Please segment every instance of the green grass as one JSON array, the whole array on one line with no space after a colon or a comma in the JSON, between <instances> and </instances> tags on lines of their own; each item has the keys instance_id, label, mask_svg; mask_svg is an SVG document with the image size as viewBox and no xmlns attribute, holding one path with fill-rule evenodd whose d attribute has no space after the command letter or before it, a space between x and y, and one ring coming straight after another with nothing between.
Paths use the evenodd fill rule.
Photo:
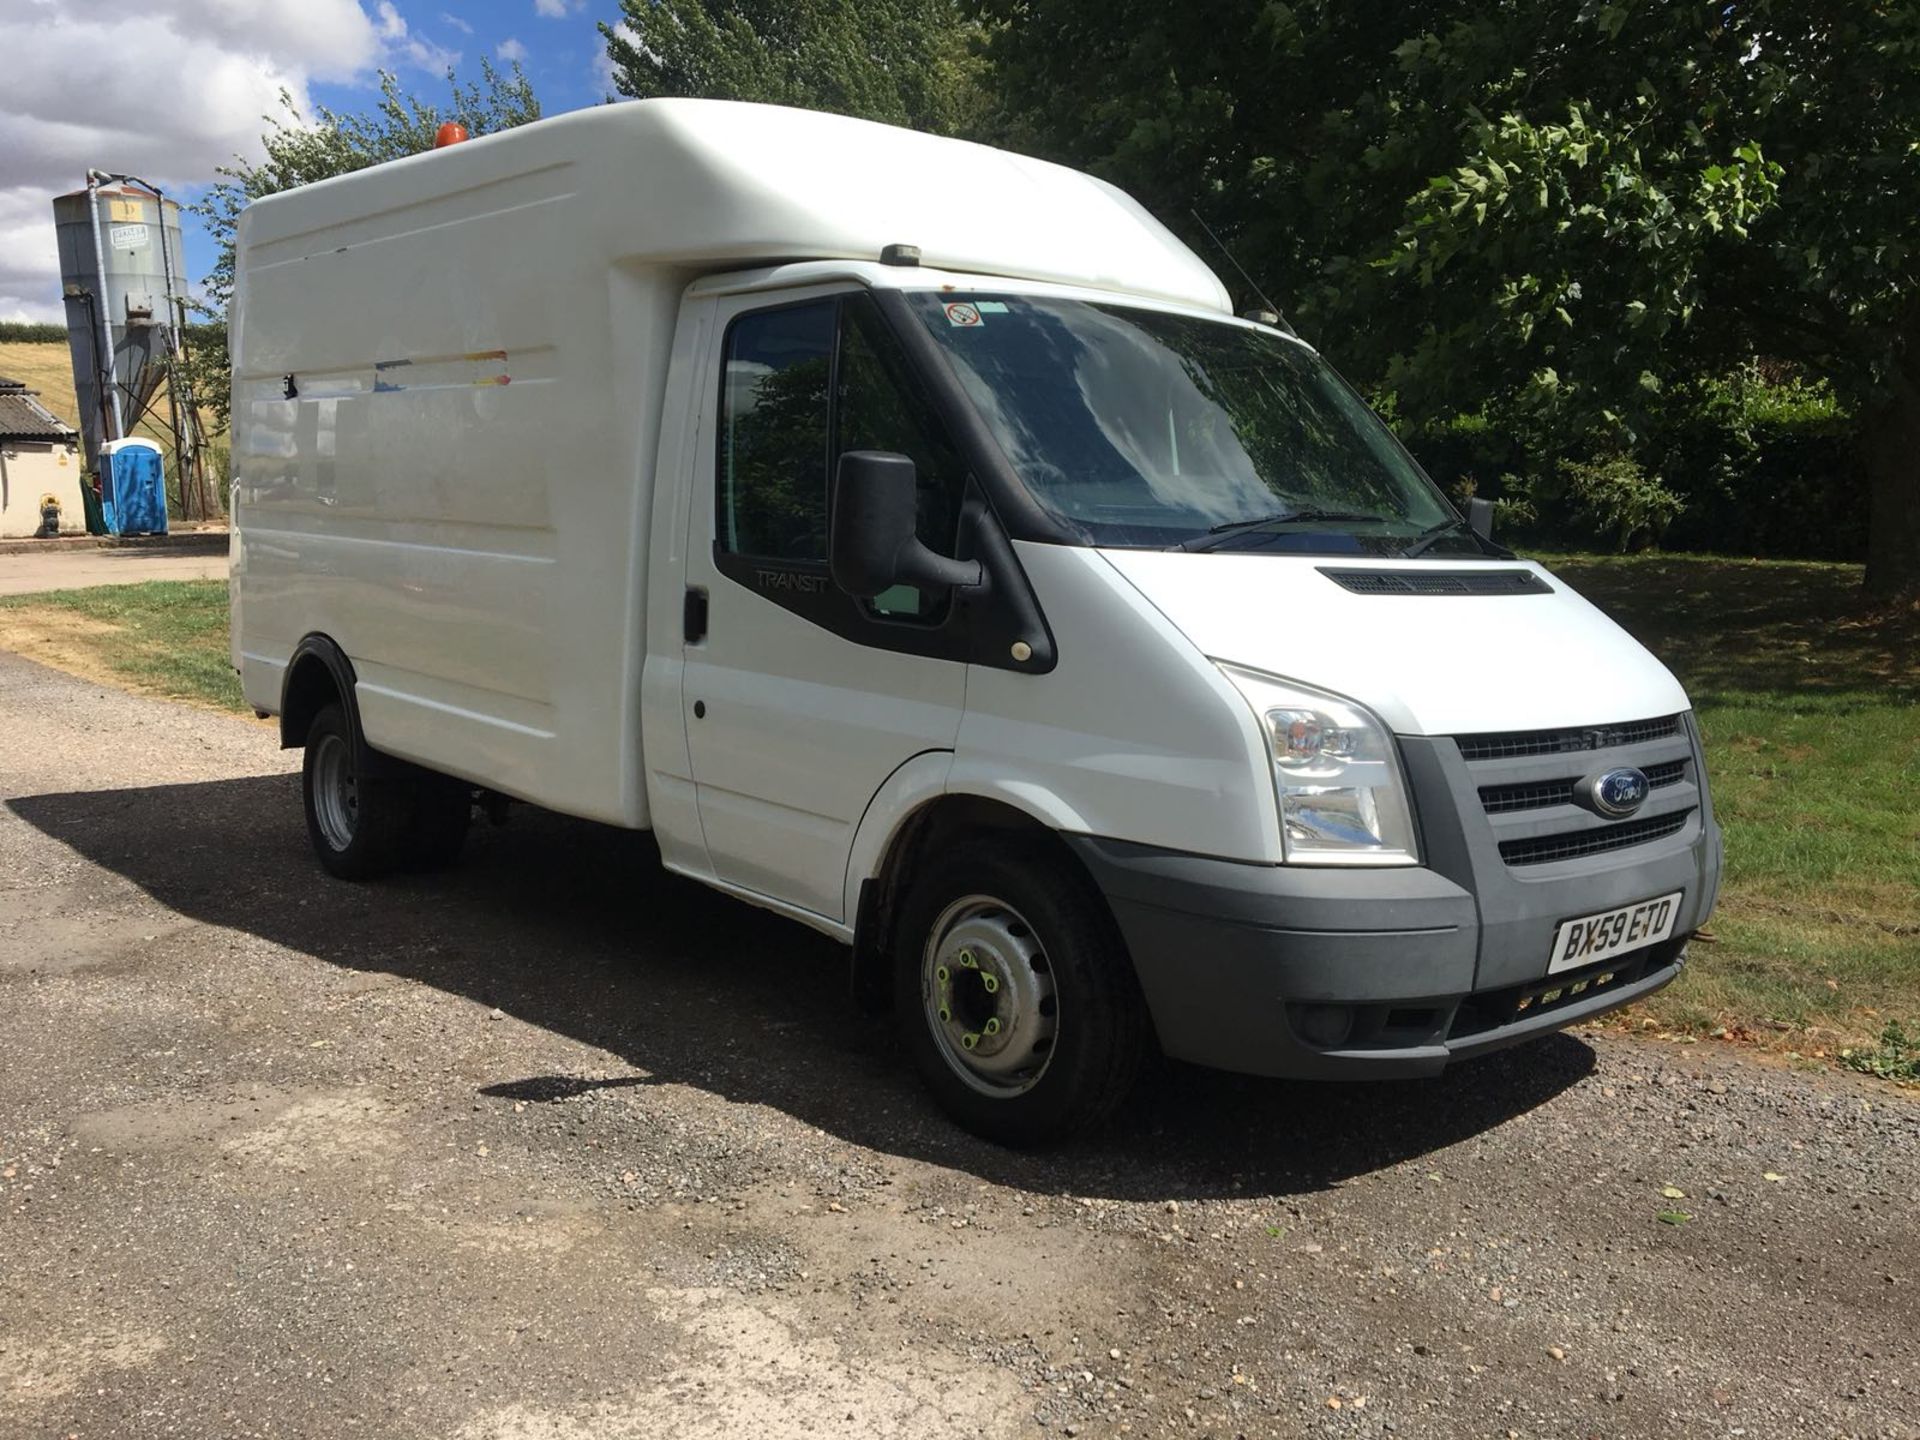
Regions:
<instances>
[{"instance_id":1,"label":"green grass","mask_svg":"<svg viewBox=\"0 0 1920 1440\"><path fill-rule=\"evenodd\" d=\"M1840 1059L1847 1067L1883 1078L1909 1083L1920 1083L1920 1035L1909 1035L1899 1021L1888 1021L1877 1044L1869 1047L1842 1049Z\"/></svg>"},{"instance_id":2,"label":"green grass","mask_svg":"<svg viewBox=\"0 0 1920 1440\"><path fill-rule=\"evenodd\" d=\"M1810 1054L1874 1047L1889 1021L1920 1022L1920 608L1865 608L1856 566L1673 556L1614 557L1548 556L1547 563L1649 646L1686 684L1701 719L1716 810L1727 835L1728 869L1710 942L1695 944L1688 973L1649 1003L1644 1014L1663 1028L1705 1034L1721 1030ZM10 619L39 622L50 639L29 653L157 693L243 712L237 681L228 667L226 586L213 582L165 582L0 599L0 644Z\"/></svg>"},{"instance_id":3,"label":"green grass","mask_svg":"<svg viewBox=\"0 0 1920 1440\"><path fill-rule=\"evenodd\" d=\"M1727 835L1727 871L1710 942L1695 944L1688 973L1649 1004L1647 1013L1667 1028L1709 1033L1722 1029L1815 1053L1881 1033L1886 1019L1920 1018L1920 608L1865 606L1857 566L1658 556L1543 558L1663 659L1686 686L1701 722L1716 813Z\"/></svg>"},{"instance_id":4,"label":"green grass","mask_svg":"<svg viewBox=\"0 0 1920 1440\"><path fill-rule=\"evenodd\" d=\"M233 712L248 712L228 658L228 601L225 581L158 581L0 598L0 642L38 639L21 647L33 658L90 675L103 673L143 692L202 703Z\"/></svg>"}]
</instances>

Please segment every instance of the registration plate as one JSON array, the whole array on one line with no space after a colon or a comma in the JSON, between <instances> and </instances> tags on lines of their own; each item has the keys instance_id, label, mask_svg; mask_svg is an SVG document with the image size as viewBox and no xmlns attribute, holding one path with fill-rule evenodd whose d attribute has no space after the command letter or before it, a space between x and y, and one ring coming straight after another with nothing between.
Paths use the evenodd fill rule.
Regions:
<instances>
[{"instance_id":1,"label":"registration plate","mask_svg":"<svg viewBox=\"0 0 1920 1440\"><path fill-rule=\"evenodd\" d=\"M1548 974L1576 968L1656 943L1669 937L1674 929L1683 892L1675 893L1616 909L1563 922L1557 930L1548 966Z\"/></svg>"}]
</instances>

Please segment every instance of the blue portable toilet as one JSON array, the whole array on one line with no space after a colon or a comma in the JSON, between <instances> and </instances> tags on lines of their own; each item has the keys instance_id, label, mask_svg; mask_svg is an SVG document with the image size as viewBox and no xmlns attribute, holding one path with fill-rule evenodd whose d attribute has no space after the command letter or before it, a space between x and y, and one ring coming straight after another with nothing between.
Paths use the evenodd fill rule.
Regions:
<instances>
[{"instance_id":1,"label":"blue portable toilet","mask_svg":"<svg viewBox=\"0 0 1920 1440\"><path fill-rule=\"evenodd\" d=\"M117 535L167 534L167 513L162 451L158 444L141 436L107 442L101 448L101 503L107 533Z\"/></svg>"}]
</instances>

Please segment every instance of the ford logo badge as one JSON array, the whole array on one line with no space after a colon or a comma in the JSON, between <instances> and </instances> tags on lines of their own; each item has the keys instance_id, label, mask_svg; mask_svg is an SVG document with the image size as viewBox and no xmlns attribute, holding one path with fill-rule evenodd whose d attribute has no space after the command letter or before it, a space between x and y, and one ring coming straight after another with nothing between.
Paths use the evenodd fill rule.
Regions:
<instances>
[{"instance_id":1,"label":"ford logo badge","mask_svg":"<svg viewBox=\"0 0 1920 1440\"><path fill-rule=\"evenodd\" d=\"M1618 818L1630 815L1642 805L1648 796L1650 788L1648 778L1641 770L1631 767L1620 767L1602 774L1592 783L1591 794L1595 808L1605 815Z\"/></svg>"}]
</instances>

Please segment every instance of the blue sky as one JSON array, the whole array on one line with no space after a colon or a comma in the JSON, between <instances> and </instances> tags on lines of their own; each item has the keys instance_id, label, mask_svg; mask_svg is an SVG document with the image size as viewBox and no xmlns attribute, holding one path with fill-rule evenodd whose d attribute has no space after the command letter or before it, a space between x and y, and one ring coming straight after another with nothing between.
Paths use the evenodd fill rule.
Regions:
<instances>
[{"instance_id":1,"label":"blue sky","mask_svg":"<svg viewBox=\"0 0 1920 1440\"><path fill-rule=\"evenodd\" d=\"M465 81L478 79L480 58L486 57L503 70L517 60L533 84L546 115L600 103L612 90L605 78L604 46L595 22L619 20L618 0L451 0L437 4L430 0L390 0L393 9L406 23L408 45L393 54L385 67L399 74L405 87L422 98L444 104L449 90L442 77L449 61ZM344 111L369 107L374 99L375 75L371 72L344 82L314 81L309 88L313 103ZM204 273L213 258L210 245L203 235L187 237L189 261L196 276ZM369 0L361 7L381 22L380 9Z\"/></svg>"},{"instance_id":2,"label":"blue sky","mask_svg":"<svg viewBox=\"0 0 1920 1440\"><path fill-rule=\"evenodd\" d=\"M438 6L427 0L422 3L396 3L413 32L450 51L459 52L466 69L474 70L482 54L496 61L520 59L547 108L557 113L597 102L607 93L601 68L604 47L595 25L599 20L616 21L619 17L617 3L590 4L585 0L454 0ZM329 86L316 98L343 105L356 93L351 86Z\"/></svg>"},{"instance_id":3,"label":"blue sky","mask_svg":"<svg viewBox=\"0 0 1920 1440\"><path fill-rule=\"evenodd\" d=\"M549 115L601 102L610 92L597 22L619 20L618 0L141 0L0 0L0 53L27 58L0 90L0 271L0 320L62 318L50 199L82 185L87 168L145 175L185 202L203 193L217 166L237 154L257 155L261 120L283 87L305 105L352 111L372 105L381 68L397 73L405 90L444 102L448 66L475 78L482 56L501 64L518 58ZM149 73L188 77L178 86L151 85L106 107L71 78L113 54L144 56ZM212 262L212 246L191 220L186 242L189 273L198 281Z\"/></svg>"}]
</instances>

